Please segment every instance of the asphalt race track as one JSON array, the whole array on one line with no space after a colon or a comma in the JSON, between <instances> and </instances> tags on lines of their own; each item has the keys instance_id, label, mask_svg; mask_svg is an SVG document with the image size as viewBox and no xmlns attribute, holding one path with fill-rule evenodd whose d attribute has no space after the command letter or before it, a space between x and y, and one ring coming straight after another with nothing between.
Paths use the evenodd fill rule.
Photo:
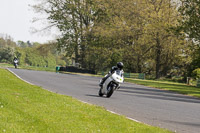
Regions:
<instances>
[{"instance_id":1,"label":"asphalt race track","mask_svg":"<svg viewBox=\"0 0 200 133\"><path fill-rule=\"evenodd\" d=\"M79 75L65 74L50 72L27 70L20 69L16 69L8 68L10 70L23 79L31 83L44 88L53 92L58 93L65 95L71 96L82 101L97 105L102 106L109 110L142 122L151 125L169 129L169 130L180 133L200 133L200 99L195 98L174 93L167 91L152 88L134 84L128 83L122 84L120 89L114 92L114 93L110 98L100 97L98 95L98 91L99 89L98 84L100 79L99 77L83 76Z\"/></svg>"}]
</instances>

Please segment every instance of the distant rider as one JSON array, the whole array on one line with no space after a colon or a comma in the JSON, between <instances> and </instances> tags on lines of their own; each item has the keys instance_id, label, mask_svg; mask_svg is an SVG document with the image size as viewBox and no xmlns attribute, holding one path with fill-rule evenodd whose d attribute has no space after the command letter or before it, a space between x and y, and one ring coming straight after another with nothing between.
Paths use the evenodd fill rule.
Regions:
<instances>
[{"instance_id":1,"label":"distant rider","mask_svg":"<svg viewBox=\"0 0 200 133\"><path fill-rule=\"evenodd\" d=\"M13 60L14 65L16 68L18 61L18 60L16 56L15 56Z\"/></svg>"},{"instance_id":2,"label":"distant rider","mask_svg":"<svg viewBox=\"0 0 200 133\"><path fill-rule=\"evenodd\" d=\"M122 62L118 62L116 66L113 66L106 76L103 78L102 79L99 85L101 88L106 79L112 75L116 70L120 70L123 71L122 68L123 70L123 63Z\"/></svg>"},{"instance_id":3,"label":"distant rider","mask_svg":"<svg viewBox=\"0 0 200 133\"><path fill-rule=\"evenodd\" d=\"M15 56L13 60L13 62L19 61L18 60L16 56Z\"/></svg>"}]
</instances>

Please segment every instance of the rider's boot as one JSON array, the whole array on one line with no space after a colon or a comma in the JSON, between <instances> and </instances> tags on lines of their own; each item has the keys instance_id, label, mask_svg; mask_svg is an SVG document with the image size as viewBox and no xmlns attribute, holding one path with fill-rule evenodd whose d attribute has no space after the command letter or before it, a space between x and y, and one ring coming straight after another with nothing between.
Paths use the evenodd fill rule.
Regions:
<instances>
[{"instance_id":1,"label":"rider's boot","mask_svg":"<svg viewBox=\"0 0 200 133\"><path fill-rule=\"evenodd\" d=\"M101 80L99 84L100 87L104 86L103 85L104 80Z\"/></svg>"},{"instance_id":2,"label":"rider's boot","mask_svg":"<svg viewBox=\"0 0 200 133\"><path fill-rule=\"evenodd\" d=\"M101 83L100 81L99 86L102 87L103 85L102 81Z\"/></svg>"}]
</instances>

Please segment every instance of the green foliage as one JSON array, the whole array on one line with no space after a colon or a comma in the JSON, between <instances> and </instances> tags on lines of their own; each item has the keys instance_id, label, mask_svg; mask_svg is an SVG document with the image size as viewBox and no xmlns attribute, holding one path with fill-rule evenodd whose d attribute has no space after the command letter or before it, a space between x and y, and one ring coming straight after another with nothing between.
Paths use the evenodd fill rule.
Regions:
<instances>
[{"instance_id":1,"label":"green foliage","mask_svg":"<svg viewBox=\"0 0 200 133\"><path fill-rule=\"evenodd\" d=\"M200 68L195 69L192 73L192 76L197 79L200 79Z\"/></svg>"},{"instance_id":2,"label":"green foliage","mask_svg":"<svg viewBox=\"0 0 200 133\"><path fill-rule=\"evenodd\" d=\"M29 41L26 42L22 41L18 40L20 41L17 41L17 46L23 48L31 47L35 47L41 45L41 44L37 42L33 42L33 43Z\"/></svg>"},{"instance_id":3,"label":"green foliage","mask_svg":"<svg viewBox=\"0 0 200 133\"><path fill-rule=\"evenodd\" d=\"M9 47L4 47L6 48L1 48L0 51L0 62L7 63L13 63L14 55L14 49Z\"/></svg>"},{"instance_id":4,"label":"green foliage","mask_svg":"<svg viewBox=\"0 0 200 133\"><path fill-rule=\"evenodd\" d=\"M94 41L99 41L95 44L100 44L102 47L110 49L111 53L107 54L108 61L112 56L118 54L122 56L118 59L124 61L126 71L133 72L145 72L147 71L153 73L153 71L156 71L156 78L159 78L161 76L165 76L173 67L177 65L181 57L182 51L184 48L185 43L179 38L178 38L172 33L167 30L171 25L175 25L177 22L176 18L178 14L176 10L176 5L171 1L163 0L159 0L154 2L150 1L141 1L121 0L123 1L109 0L111 1L102 0L97 8L101 9L104 14L100 14L101 20L98 20L92 28L92 33L88 34L93 37ZM111 64L115 64L116 60L111 59Z\"/></svg>"},{"instance_id":5,"label":"green foliage","mask_svg":"<svg viewBox=\"0 0 200 133\"><path fill-rule=\"evenodd\" d=\"M91 47L87 50L85 60L86 63L87 61L86 68L88 68L92 70L99 71L103 71L104 69L104 71L108 69L107 66L110 66L110 62L111 60L110 56L107 56L111 53L108 49L102 48Z\"/></svg>"},{"instance_id":6,"label":"green foliage","mask_svg":"<svg viewBox=\"0 0 200 133\"><path fill-rule=\"evenodd\" d=\"M1 35L0 38L0 62L9 63L13 63L13 59L15 55L14 53L16 45L16 44L13 40L9 35Z\"/></svg>"},{"instance_id":7,"label":"green foliage","mask_svg":"<svg viewBox=\"0 0 200 133\"><path fill-rule=\"evenodd\" d=\"M50 67L55 67L56 65L56 59L54 55L50 54L46 57L48 58L45 58L46 63L47 65L45 66Z\"/></svg>"},{"instance_id":8,"label":"green foliage","mask_svg":"<svg viewBox=\"0 0 200 133\"><path fill-rule=\"evenodd\" d=\"M200 2L197 0L181 0L181 4L178 9L181 16L181 18L179 18L179 24L174 28L176 32L177 33L182 36L186 38L188 39L186 40L191 40L192 44L192 47L189 47L191 51L191 58L192 56L189 66L186 68L188 68L188 72L187 76L191 76L192 72L196 69L200 67L200 29L200 24L199 26L200 20L199 18L200 14Z\"/></svg>"},{"instance_id":9,"label":"green foliage","mask_svg":"<svg viewBox=\"0 0 200 133\"><path fill-rule=\"evenodd\" d=\"M7 35L4 35L4 37L0 37L0 62L3 63L13 63L14 56L16 56L19 60L19 65L26 65L42 67L55 67L57 63L58 60L60 62L58 63L64 66L66 65L65 58L62 54L59 55L57 49L57 44L55 43L50 43L43 45L40 44L36 42L35 43L31 43L30 41L25 42L21 41L17 41L17 46L15 42L13 42L11 37Z\"/></svg>"},{"instance_id":10,"label":"green foliage","mask_svg":"<svg viewBox=\"0 0 200 133\"><path fill-rule=\"evenodd\" d=\"M14 42L12 37L6 34L4 35L5 34L0 34L0 48L9 47L16 47L16 43Z\"/></svg>"},{"instance_id":11,"label":"green foliage","mask_svg":"<svg viewBox=\"0 0 200 133\"><path fill-rule=\"evenodd\" d=\"M58 27L62 35L58 40L58 47L62 52L65 51L66 56L77 63L81 64L81 67L98 71L107 70L118 61L123 61L125 65L125 71L132 72L146 73L151 74L155 77L158 78L169 75L171 71L175 68L179 69L179 71L183 71L182 75L186 75L187 70L192 60L191 57L193 51L189 48L191 45L191 40L185 40L184 36L178 36L173 32L171 32L171 27L176 27L178 23L177 19L181 19L181 17L177 10L179 5L174 0L158 0L154 1L138 0L93 0L95 1L87 0L80 1L74 0L59 1L55 0L41 0L42 4L35 6L35 9L47 14L50 22Z\"/></svg>"},{"instance_id":12,"label":"green foliage","mask_svg":"<svg viewBox=\"0 0 200 133\"><path fill-rule=\"evenodd\" d=\"M40 44L36 42L32 43L29 41L25 42L21 41L19 41L18 40L17 45L10 36L6 35L2 35L2 37L0 37L0 63L4 62L5 63L13 63L14 56L16 56L19 60L19 65L28 65L42 67L55 67L57 63L58 60L60 62L58 63L64 66L65 66L67 61L63 55L61 53L59 56L57 48L57 43L50 43L43 45Z\"/></svg>"},{"instance_id":13,"label":"green foliage","mask_svg":"<svg viewBox=\"0 0 200 133\"><path fill-rule=\"evenodd\" d=\"M177 29L179 32L183 32L186 33L187 36L189 36L189 38L193 38L198 41L200 41L200 24L199 26L200 20L199 18L200 14L200 4L199 0L181 0L181 4L182 3L180 7L179 8L179 12L181 13L182 17L179 21L180 21L180 24Z\"/></svg>"},{"instance_id":14,"label":"green foliage","mask_svg":"<svg viewBox=\"0 0 200 133\"><path fill-rule=\"evenodd\" d=\"M29 48L17 49L19 50L15 53L18 55L19 55L20 64L26 64L31 66L46 67L52 67L56 66L56 59L53 54L48 51L47 53L43 53L41 54L37 47L33 48Z\"/></svg>"},{"instance_id":15,"label":"green foliage","mask_svg":"<svg viewBox=\"0 0 200 133\"><path fill-rule=\"evenodd\" d=\"M59 66L66 66L66 62L64 60L57 58L56 61L58 63L55 63Z\"/></svg>"},{"instance_id":16,"label":"green foliage","mask_svg":"<svg viewBox=\"0 0 200 133\"><path fill-rule=\"evenodd\" d=\"M22 41L18 41L17 44L18 46L24 48L28 47L28 44Z\"/></svg>"},{"instance_id":17,"label":"green foliage","mask_svg":"<svg viewBox=\"0 0 200 133\"><path fill-rule=\"evenodd\" d=\"M196 68L200 68L200 47L196 46L197 47L193 46L192 60L190 68L190 70L195 70Z\"/></svg>"},{"instance_id":18,"label":"green foliage","mask_svg":"<svg viewBox=\"0 0 200 133\"><path fill-rule=\"evenodd\" d=\"M38 66L39 67L40 66L45 67L47 65L44 59L41 55L39 55L38 51L31 49L29 49L29 48L25 50L26 52L25 62L30 65L33 66Z\"/></svg>"},{"instance_id":19,"label":"green foliage","mask_svg":"<svg viewBox=\"0 0 200 133\"><path fill-rule=\"evenodd\" d=\"M85 0L81 1L73 0L60 1L54 0L44 0L46 4L43 4L43 11L47 13L48 14L48 18L51 23L55 24L62 34L62 36L58 39L59 49L64 48L67 52L67 56L69 57L73 56L76 62L80 62L84 64L83 60L85 53L85 46L84 44L85 38L84 34L88 29L92 23L92 21L93 17L94 19L92 7L93 9L93 1L91 0Z\"/></svg>"}]
</instances>

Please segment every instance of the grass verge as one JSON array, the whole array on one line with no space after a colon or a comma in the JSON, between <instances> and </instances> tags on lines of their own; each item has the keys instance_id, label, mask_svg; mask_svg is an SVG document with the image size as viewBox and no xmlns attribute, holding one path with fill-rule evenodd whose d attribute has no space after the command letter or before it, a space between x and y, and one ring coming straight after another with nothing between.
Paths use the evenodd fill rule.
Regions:
<instances>
[{"instance_id":1,"label":"grass verge","mask_svg":"<svg viewBox=\"0 0 200 133\"><path fill-rule=\"evenodd\" d=\"M6 63L0 63L0 68L3 67L1 68L9 67L13 67L14 69L14 65Z\"/></svg>"},{"instance_id":2,"label":"grass verge","mask_svg":"<svg viewBox=\"0 0 200 133\"><path fill-rule=\"evenodd\" d=\"M56 70L56 68L52 67L42 67L28 66L19 66L20 69L24 69L33 70L42 71L46 71L55 72Z\"/></svg>"},{"instance_id":3,"label":"grass verge","mask_svg":"<svg viewBox=\"0 0 200 133\"><path fill-rule=\"evenodd\" d=\"M23 65L25 66L19 65L18 68L21 69L33 70L42 71L48 71L55 72L56 70L56 68L52 67L41 67L31 66L27 66ZM0 63L0 67L5 68L7 67L14 68L14 65L6 63Z\"/></svg>"},{"instance_id":4,"label":"grass verge","mask_svg":"<svg viewBox=\"0 0 200 133\"><path fill-rule=\"evenodd\" d=\"M52 133L95 133L99 132L108 133L129 133L127 132L136 133L167 133L170 131L156 127L149 126L144 124L135 122L125 118L124 116L120 116L107 112L104 108L93 105L88 105L70 97L53 93L36 86L28 84L22 81L6 70L4 69L0 69L0 132L17 133L27 133L25 132L34 133L47 133L45 132Z\"/></svg>"}]
</instances>

